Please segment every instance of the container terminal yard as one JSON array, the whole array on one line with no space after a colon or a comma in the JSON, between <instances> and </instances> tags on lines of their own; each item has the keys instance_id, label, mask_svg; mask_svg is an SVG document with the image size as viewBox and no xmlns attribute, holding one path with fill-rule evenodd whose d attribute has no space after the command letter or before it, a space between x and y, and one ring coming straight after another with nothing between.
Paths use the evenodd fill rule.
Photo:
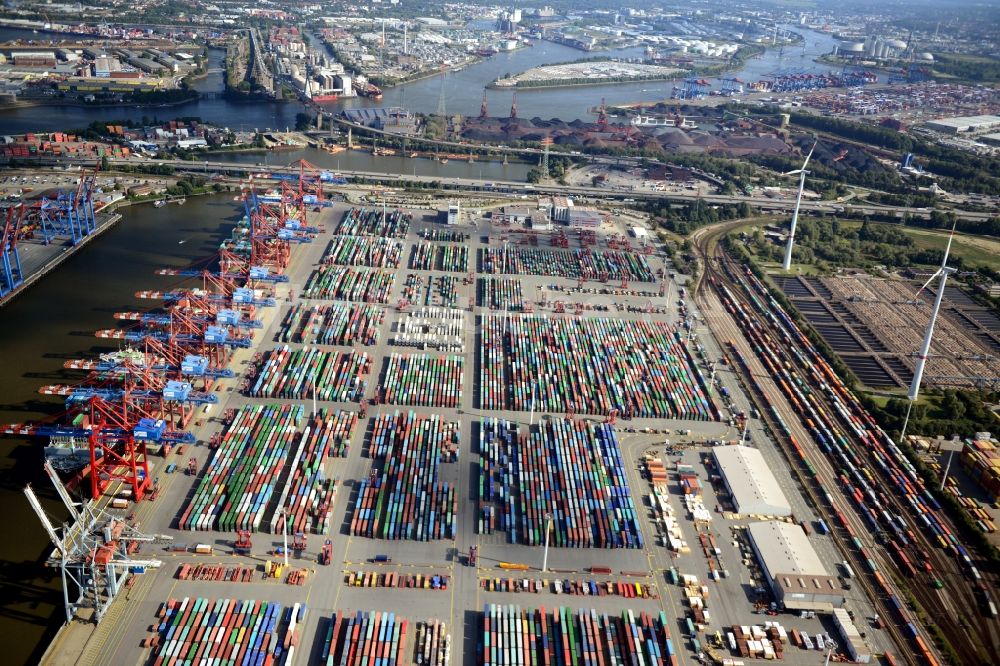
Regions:
<instances>
[{"instance_id":1,"label":"container terminal yard","mask_svg":"<svg viewBox=\"0 0 1000 666\"><path fill-rule=\"evenodd\" d=\"M591 228L530 232L464 207L445 225L435 211L331 203L323 174L303 165L297 178L266 194L248 189L231 205L245 216L215 256L187 270L163 269L178 280L174 290L141 291L114 316L122 325L96 334L122 343L119 353L65 362L81 372L79 383L40 388L67 398L67 416L54 424L11 424L6 433L47 437L50 461L84 468L75 491L95 500L83 508L64 495L74 526L47 525L56 550L49 561L66 576L68 621L43 663L368 663L498 664L747 662L765 658L817 664L830 649L843 660L943 664L924 621L911 610L904 589L917 599L966 663L985 663L1000 650L995 573L979 567L891 440L880 430L754 277L726 262L710 227L696 237L706 270L696 284L677 278L657 247L629 238L629 229L610 215Z\"/></svg>"}]
</instances>

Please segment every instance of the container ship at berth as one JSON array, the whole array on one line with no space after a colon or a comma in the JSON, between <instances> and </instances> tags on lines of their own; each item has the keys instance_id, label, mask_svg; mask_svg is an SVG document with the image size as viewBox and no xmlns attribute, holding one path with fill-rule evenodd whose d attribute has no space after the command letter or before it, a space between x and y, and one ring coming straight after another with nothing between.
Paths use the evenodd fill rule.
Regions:
<instances>
[{"instance_id":1,"label":"container ship at berth","mask_svg":"<svg viewBox=\"0 0 1000 666\"><path fill-rule=\"evenodd\" d=\"M358 95L374 99L381 99L383 95L382 89L368 82L362 82L355 79L353 86Z\"/></svg>"}]
</instances>

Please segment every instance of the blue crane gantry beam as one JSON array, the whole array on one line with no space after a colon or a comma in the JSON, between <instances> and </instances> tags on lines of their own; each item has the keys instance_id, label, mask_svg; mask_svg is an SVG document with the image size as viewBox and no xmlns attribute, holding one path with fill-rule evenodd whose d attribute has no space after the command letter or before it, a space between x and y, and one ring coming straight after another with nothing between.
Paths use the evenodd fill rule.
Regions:
<instances>
[{"instance_id":1,"label":"blue crane gantry beam","mask_svg":"<svg viewBox=\"0 0 1000 666\"><path fill-rule=\"evenodd\" d=\"M233 310L224 309L219 311L214 315L196 315L188 317L190 322L206 326L211 325L219 325L232 326L240 328L252 328L256 329L264 327L261 320L243 318L240 314ZM152 325L169 325L175 321L174 317L169 313L137 312L129 312L125 313L116 313L116 318L120 320L135 321L147 326Z\"/></svg>"},{"instance_id":2,"label":"blue crane gantry beam","mask_svg":"<svg viewBox=\"0 0 1000 666\"><path fill-rule=\"evenodd\" d=\"M67 409L75 404L89 401L92 397L98 397L110 403L117 403L125 397L126 392L122 389L82 387L71 386L64 387L67 393L66 398ZM162 392L158 392L143 390L132 390L128 392L129 397L140 398L161 399L168 401L184 402L201 405L218 403L218 396L210 393L197 392L190 390L183 394L178 394L177 398L169 398L170 390L166 389Z\"/></svg>"},{"instance_id":3,"label":"blue crane gantry beam","mask_svg":"<svg viewBox=\"0 0 1000 666\"><path fill-rule=\"evenodd\" d=\"M192 433L177 431L169 431L157 426L152 428L148 422L152 419L143 419L131 432L120 428L104 428L100 431L110 438L125 438L131 436L138 440L168 443L192 443L198 440ZM58 437L88 439L92 433L92 429L61 425L10 424L4 427L2 433L8 435L19 436Z\"/></svg>"},{"instance_id":4,"label":"blue crane gantry beam","mask_svg":"<svg viewBox=\"0 0 1000 666\"><path fill-rule=\"evenodd\" d=\"M195 344L218 345L242 348L250 348L252 344L252 338L248 337L237 338L228 336L228 332L217 327L208 327L204 335L200 336L185 334L172 334L166 331L132 330L115 330L99 331L97 337L103 338L122 339L132 342L139 342L148 337L163 341L173 340L182 344Z\"/></svg>"},{"instance_id":5,"label":"blue crane gantry beam","mask_svg":"<svg viewBox=\"0 0 1000 666\"><path fill-rule=\"evenodd\" d=\"M172 372L188 376L203 376L215 378L231 378L235 376L234 371L228 368L222 369L215 369L208 367L196 371L188 372L183 364L179 366L165 363L153 363L145 367L154 372L161 373ZM108 373L120 371L127 372L119 361L101 359L97 361L75 361L76 365L69 369L76 369Z\"/></svg>"}]
</instances>

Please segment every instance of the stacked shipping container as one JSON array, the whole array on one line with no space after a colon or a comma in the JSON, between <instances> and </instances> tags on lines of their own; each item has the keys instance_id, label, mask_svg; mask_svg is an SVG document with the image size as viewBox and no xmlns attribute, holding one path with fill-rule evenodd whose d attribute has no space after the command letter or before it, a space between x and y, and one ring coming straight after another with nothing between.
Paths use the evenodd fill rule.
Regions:
<instances>
[{"instance_id":1,"label":"stacked shipping container","mask_svg":"<svg viewBox=\"0 0 1000 666\"><path fill-rule=\"evenodd\" d=\"M678 329L662 322L630 321L613 319L485 315L480 336L482 369L481 408L608 414L613 408L632 417L710 420L719 418L718 410L708 396L707 384Z\"/></svg>"},{"instance_id":2,"label":"stacked shipping container","mask_svg":"<svg viewBox=\"0 0 1000 666\"><path fill-rule=\"evenodd\" d=\"M194 496L182 513L179 522L180 529L233 531L238 529L255 531L259 529L279 477L286 464L291 447L298 437L296 427L303 413L302 407L297 405L245 405L237 413L209 463L206 473L197 485Z\"/></svg>"},{"instance_id":3,"label":"stacked shipping container","mask_svg":"<svg viewBox=\"0 0 1000 666\"><path fill-rule=\"evenodd\" d=\"M601 615L595 610L559 608L547 613L544 608L537 610L523 610L518 606L504 606L489 604L484 608L480 663L486 666L598 666L605 664L621 664L663 666L676 666L677 660L665 613L661 612L655 616L642 612L638 616L631 610L622 611L620 616Z\"/></svg>"},{"instance_id":4,"label":"stacked shipping container","mask_svg":"<svg viewBox=\"0 0 1000 666\"><path fill-rule=\"evenodd\" d=\"M444 421L438 416L417 416L412 412L401 414L383 414L375 417L371 442L371 457L383 460L382 472L373 471L370 477L361 481L351 527L351 534L372 538L427 540L456 537L457 500L454 486L438 480L440 462L457 460L458 424Z\"/></svg>"},{"instance_id":5,"label":"stacked shipping container","mask_svg":"<svg viewBox=\"0 0 1000 666\"><path fill-rule=\"evenodd\" d=\"M629 489L614 428L609 425L565 419L545 421L526 435L521 435L516 424L496 419L486 419L481 423L479 440L480 460L480 533L505 532L509 542L536 545L544 544L546 515L551 515L553 523L552 545L565 547L642 548L643 542L635 507Z\"/></svg>"},{"instance_id":6,"label":"stacked shipping container","mask_svg":"<svg viewBox=\"0 0 1000 666\"><path fill-rule=\"evenodd\" d=\"M284 317L276 340L282 342L350 346L358 344L369 345L378 344L379 330L384 318L384 309L370 305L355 305L335 304L310 306L299 304L292 307Z\"/></svg>"}]
</instances>

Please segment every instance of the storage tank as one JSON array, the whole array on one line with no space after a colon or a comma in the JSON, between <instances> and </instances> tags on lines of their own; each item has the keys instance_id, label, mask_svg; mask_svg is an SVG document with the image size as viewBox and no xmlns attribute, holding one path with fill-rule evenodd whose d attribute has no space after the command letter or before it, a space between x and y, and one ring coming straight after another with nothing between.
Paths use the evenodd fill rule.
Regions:
<instances>
[{"instance_id":1,"label":"storage tank","mask_svg":"<svg viewBox=\"0 0 1000 666\"><path fill-rule=\"evenodd\" d=\"M861 55L864 51L864 42L842 42L838 44L838 53L845 55Z\"/></svg>"}]
</instances>

